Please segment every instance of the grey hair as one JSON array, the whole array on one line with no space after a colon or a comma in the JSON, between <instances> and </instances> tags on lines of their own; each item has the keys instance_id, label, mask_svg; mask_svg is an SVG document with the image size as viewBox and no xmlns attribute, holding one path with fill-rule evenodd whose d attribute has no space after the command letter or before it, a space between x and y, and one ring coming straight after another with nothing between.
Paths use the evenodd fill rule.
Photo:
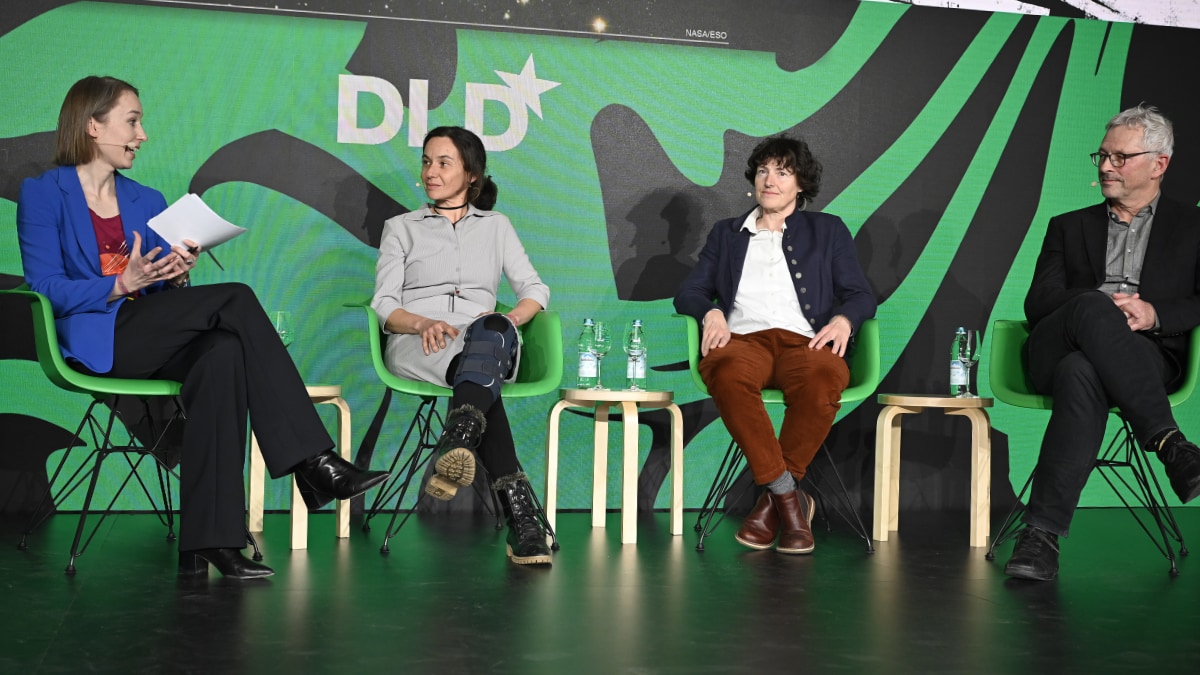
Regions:
<instances>
[{"instance_id":1,"label":"grey hair","mask_svg":"<svg viewBox=\"0 0 1200 675\"><path fill-rule=\"evenodd\" d=\"M1125 110L1113 117L1106 126L1106 132L1115 127L1121 126L1133 128L1141 128L1143 132L1143 144L1146 150L1159 153L1170 157L1173 153L1173 125L1156 107L1143 102L1136 106Z\"/></svg>"}]
</instances>

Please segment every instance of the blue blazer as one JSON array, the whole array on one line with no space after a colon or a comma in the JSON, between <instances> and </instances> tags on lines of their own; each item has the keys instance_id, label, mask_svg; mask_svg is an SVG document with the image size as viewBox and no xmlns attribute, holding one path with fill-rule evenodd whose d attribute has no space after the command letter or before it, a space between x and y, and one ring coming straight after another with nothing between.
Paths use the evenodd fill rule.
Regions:
<instances>
[{"instance_id":1,"label":"blue blazer","mask_svg":"<svg viewBox=\"0 0 1200 675\"><path fill-rule=\"evenodd\" d=\"M46 296L53 307L60 348L65 358L77 360L93 372L105 373L112 369L114 331L117 311L125 299L108 300L115 282L114 278L102 276L97 238L75 166L62 166L22 182L17 209L18 236L25 278L31 289ZM168 253L170 245L148 227L147 220L166 209L166 203L161 193L122 176L115 175L117 197L126 240L132 248L134 231L140 232L143 254L159 245ZM166 289L166 282L159 282L145 289L148 294Z\"/></svg>"},{"instance_id":2,"label":"blue blazer","mask_svg":"<svg viewBox=\"0 0 1200 675\"><path fill-rule=\"evenodd\" d=\"M783 247L795 291L805 318L818 331L838 314L846 316L855 330L875 314L877 302L858 262L853 237L841 219L829 214L798 210L788 217L783 235ZM708 311L718 308L728 316L733 304L744 266L751 234L741 228L750 211L741 216L720 221L713 226L696 265L682 285L674 300L676 311L695 317L699 323Z\"/></svg>"}]
</instances>

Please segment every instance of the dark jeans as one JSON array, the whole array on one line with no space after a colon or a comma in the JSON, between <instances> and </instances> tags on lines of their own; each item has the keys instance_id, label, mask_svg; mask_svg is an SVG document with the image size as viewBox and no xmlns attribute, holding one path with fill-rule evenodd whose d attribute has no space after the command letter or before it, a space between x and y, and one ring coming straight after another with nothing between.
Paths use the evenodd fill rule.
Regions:
<instances>
[{"instance_id":1,"label":"dark jeans","mask_svg":"<svg viewBox=\"0 0 1200 675\"><path fill-rule=\"evenodd\" d=\"M124 302L116 321L113 368L108 374L115 377L172 379L182 382L181 400L187 419L184 427L180 496L181 510L179 548L184 551L208 548L241 548L246 544L245 522L244 467L247 443L247 415L257 436L267 468L274 478L287 474L302 461L334 446L306 392L299 373L252 290L243 284L217 284L172 290Z\"/></svg>"},{"instance_id":2,"label":"dark jeans","mask_svg":"<svg viewBox=\"0 0 1200 675\"><path fill-rule=\"evenodd\" d=\"M1131 426L1138 442L1145 444L1158 433L1176 426L1167 397L1166 384L1178 375L1174 365L1150 338L1130 330L1124 315L1108 296L1098 292L1078 295L1035 325L1027 342L1031 378L1037 391L1054 397L1051 417L1045 432L1023 522L1065 537L1079 498L1102 447L1110 407L1117 407Z\"/></svg>"}]
</instances>

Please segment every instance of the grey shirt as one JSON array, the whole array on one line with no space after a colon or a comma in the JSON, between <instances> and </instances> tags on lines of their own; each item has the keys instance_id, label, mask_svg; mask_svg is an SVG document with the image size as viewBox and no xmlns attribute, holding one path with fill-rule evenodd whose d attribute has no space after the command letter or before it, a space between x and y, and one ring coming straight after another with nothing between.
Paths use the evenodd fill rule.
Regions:
<instances>
[{"instance_id":1,"label":"grey shirt","mask_svg":"<svg viewBox=\"0 0 1200 675\"><path fill-rule=\"evenodd\" d=\"M1109 219L1106 252L1105 281L1098 289L1111 297L1116 292L1133 294L1138 291L1143 262L1155 213L1161 193L1128 223L1122 221L1113 210L1108 210Z\"/></svg>"},{"instance_id":2,"label":"grey shirt","mask_svg":"<svg viewBox=\"0 0 1200 675\"><path fill-rule=\"evenodd\" d=\"M372 305L382 326L390 314L397 308L436 320L442 320L463 331L479 314L495 311L501 274L507 279L518 299L531 299L546 308L550 293L532 265L510 221L498 212L478 210L473 205L456 225L427 207L386 220L381 240ZM449 343L448 348L426 356L423 352L420 335L411 334L389 334L384 360L392 372L400 376L446 386L445 375L450 360L462 350L461 338Z\"/></svg>"}]
</instances>

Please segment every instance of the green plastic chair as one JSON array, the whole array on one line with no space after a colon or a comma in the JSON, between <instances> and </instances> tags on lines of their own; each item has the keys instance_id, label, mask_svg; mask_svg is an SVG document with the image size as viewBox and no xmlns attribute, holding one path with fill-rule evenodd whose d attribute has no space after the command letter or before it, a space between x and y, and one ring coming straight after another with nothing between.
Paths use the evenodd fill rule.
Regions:
<instances>
[{"instance_id":1,"label":"green plastic chair","mask_svg":"<svg viewBox=\"0 0 1200 675\"><path fill-rule=\"evenodd\" d=\"M1109 412L1120 417L1122 424L1097 460L1095 468L1170 563L1170 575L1178 575L1175 555L1170 544L1171 539L1178 543L1180 555L1188 555L1181 531L1166 500L1165 494L1151 467L1145 450L1139 446L1128 423L1116 407ZM992 326L989 381L995 398L1014 407L1038 410L1052 410L1053 397L1036 392L1028 376L1028 362L1025 346L1031 329L1028 321L997 320ZM1175 408L1190 398L1200 380L1200 330L1192 330L1190 338L1189 357L1184 380L1180 387L1168 395L1169 404ZM1014 537L1024 508L1022 501L1034 479L1031 473L986 555L987 559L994 560L996 546ZM1153 522L1157 537L1135 507L1136 503ZM1132 474L1130 482L1119 470Z\"/></svg>"},{"instance_id":2,"label":"green plastic chair","mask_svg":"<svg viewBox=\"0 0 1200 675\"><path fill-rule=\"evenodd\" d=\"M390 467L391 479L377 494L364 519L363 530L368 532L370 520L384 510L389 503L396 503L381 548L382 553L389 553L389 540L405 523L414 510L408 510L397 525L397 520L404 498L417 475L431 459L443 424L442 416L437 410L437 399L446 399L447 406L452 393L450 388L398 376L389 371L384 361L385 339L374 310L369 300L346 305L364 312L368 337L368 348L376 375L385 386L397 393L419 397L421 401L406 431ZM522 344L520 364L515 381L502 385L502 396L507 399L534 397L555 392L561 383L563 372L563 348L561 320L557 312L544 309L519 329ZM547 521L543 523L553 540L552 546L557 551L558 543ZM497 517L497 528L503 527L493 493L493 510ZM499 304L496 311L507 312L512 308ZM536 507L544 520L544 512L539 502Z\"/></svg>"},{"instance_id":3,"label":"green plastic chair","mask_svg":"<svg viewBox=\"0 0 1200 675\"><path fill-rule=\"evenodd\" d=\"M53 504L59 503L87 481L88 486L71 549L66 575L76 574L75 560L84 553L107 514L132 478L138 482L168 529L168 540L175 540L170 484L166 477L173 474L154 454L154 449L142 446L127 426L128 442L124 445L114 445L112 433L117 420L126 423L113 407L102 422L104 402L112 396L132 396L143 400L153 396L178 396L182 385L176 381L111 378L85 374L69 367L59 348L51 303L44 295L24 287L0 292L7 296L27 299L31 310L37 358L42 371L53 384L69 392L88 395L93 398L49 482L47 490L32 515L17 547L26 550L29 536L55 509L44 509L48 500ZM130 471L85 540L83 534L103 462L111 453L121 453L130 465ZM161 511L137 470L146 456L154 459L163 503ZM91 453L55 493L54 487L75 446L86 445L85 436L90 440ZM136 460L129 458L133 454L139 455Z\"/></svg>"},{"instance_id":4,"label":"green plastic chair","mask_svg":"<svg viewBox=\"0 0 1200 675\"><path fill-rule=\"evenodd\" d=\"M881 377L879 328L877 319L867 319L855 334L855 345L849 360L850 380L840 399L841 404L855 403L868 399L878 386ZM713 521L719 503L728 493L744 464L744 458L735 441L731 441L709 490L694 527L700 534L697 550L704 550L703 541L720 522L724 516ZM708 396L708 389L699 373L700 351L700 330L698 322L690 315L674 314L684 320L687 340L689 369L693 382L702 394ZM840 490L840 499L854 519L841 512L844 520L866 541L869 553L874 551L872 541L855 508L851 504L847 491L827 448L823 446L823 454L829 462L830 469ZM761 394L766 405L784 405L783 391L776 389L764 389ZM819 489L812 483L818 494L823 499Z\"/></svg>"}]
</instances>

